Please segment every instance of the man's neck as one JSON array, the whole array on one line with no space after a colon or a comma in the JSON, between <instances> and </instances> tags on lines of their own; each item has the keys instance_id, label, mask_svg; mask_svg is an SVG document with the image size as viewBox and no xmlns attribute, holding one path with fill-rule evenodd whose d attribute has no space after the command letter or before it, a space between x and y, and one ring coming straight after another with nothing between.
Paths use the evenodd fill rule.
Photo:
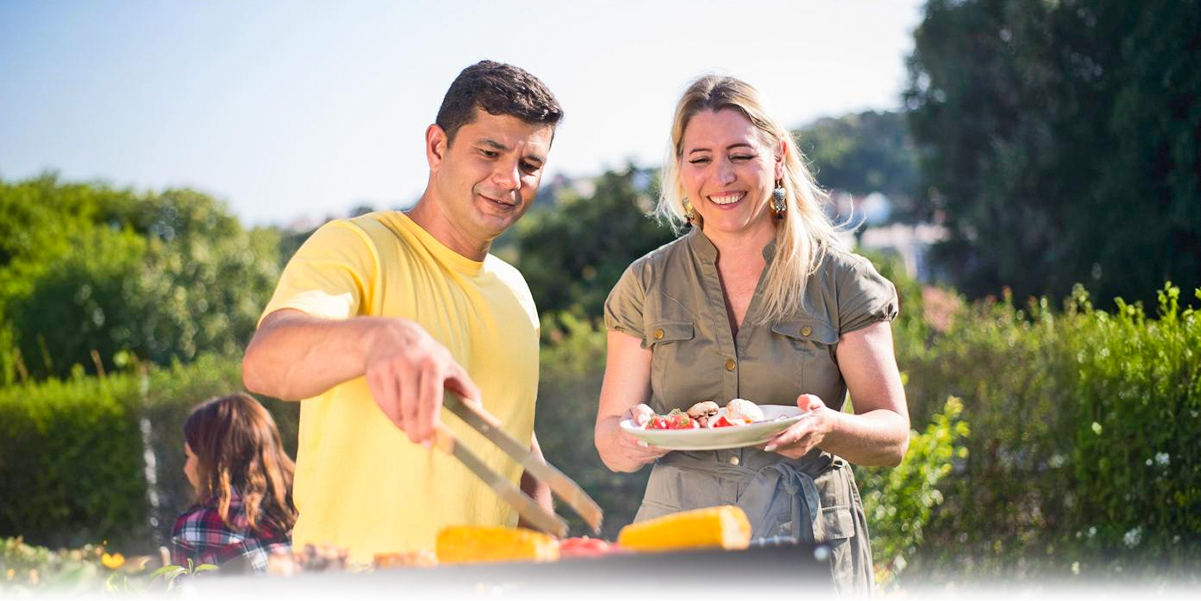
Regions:
<instances>
[{"instance_id":1,"label":"man's neck","mask_svg":"<svg viewBox=\"0 0 1201 601\"><path fill-rule=\"evenodd\" d=\"M483 261L490 248L491 240L481 241L467 232L446 213L440 204L430 197L431 191L427 189L415 206L406 213L414 222L446 247L466 258L476 261Z\"/></svg>"}]
</instances>

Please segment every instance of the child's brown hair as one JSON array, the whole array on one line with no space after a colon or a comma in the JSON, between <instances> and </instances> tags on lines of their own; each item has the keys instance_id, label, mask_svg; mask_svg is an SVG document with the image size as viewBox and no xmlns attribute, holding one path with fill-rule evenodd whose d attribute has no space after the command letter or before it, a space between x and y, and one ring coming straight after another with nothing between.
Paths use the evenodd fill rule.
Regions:
<instances>
[{"instance_id":1,"label":"child's brown hair","mask_svg":"<svg viewBox=\"0 0 1201 601\"><path fill-rule=\"evenodd\" d=\"M287 532L292 528L297 515L291 492L295 465L283 449L280 435L272 417L261 404L248 394L238 393L205 401L192 410L184 426L185 440L197 458L197 496L201 502L215 501L219 514L226 525L232 527L229 518L229 508L234 489L240 493L244 510L251 528L255 530L266 528Z\"/></svg>"}]
</instances>

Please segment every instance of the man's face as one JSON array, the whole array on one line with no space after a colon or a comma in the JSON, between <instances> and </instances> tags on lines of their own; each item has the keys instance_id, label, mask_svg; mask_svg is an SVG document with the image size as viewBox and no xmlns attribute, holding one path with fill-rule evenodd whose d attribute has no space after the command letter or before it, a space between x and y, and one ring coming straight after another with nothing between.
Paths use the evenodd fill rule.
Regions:
<instances>
[{"instance_id":1,"label":"man's face","mask_svg":"<svg viewBox=\"0 0 1201 601\"><path fill-rule=\"evenodd\" d=\"M496 116L477 108L474 121L459 128L452 144L448 142L444 132L436 126L431 127L427 148L428 156L443 214L450 220L453 228L473 242L485 241L489 242L518 220L528 209L535 198L554 132L550 125L529 124L513 116Z\"/></svg>"}]
</instances>

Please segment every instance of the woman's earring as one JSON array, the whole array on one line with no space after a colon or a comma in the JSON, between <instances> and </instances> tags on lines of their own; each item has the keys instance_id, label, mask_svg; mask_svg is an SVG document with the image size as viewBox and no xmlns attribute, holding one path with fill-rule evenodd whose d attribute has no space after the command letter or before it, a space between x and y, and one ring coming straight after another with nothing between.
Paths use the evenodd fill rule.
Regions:
<instances>
[{"instance_id":1,"label":"woman's earring","mask_svg":"<svg viewBox=\"0 0 1201 601\"><path fill-rule=\"evenodd\" d=\"M692 221L694 216L694 212L692 207L690 203L687 198L683 198L682 202L684 210L685 224L685 229L690 229L692 226Z\"/></svg>"},{"instance_id":2,"label":"woman's earring","mask_svg":"<svg viewBox=\"0 0 1201 601\"><path fill-rule=\"evenodd\" d=\"M772 193L772 198L771 202L773 211L777 220L784 220L786 209L786 192L780 180L777 180L775 188Z\"/></svg>"}]
</instances>

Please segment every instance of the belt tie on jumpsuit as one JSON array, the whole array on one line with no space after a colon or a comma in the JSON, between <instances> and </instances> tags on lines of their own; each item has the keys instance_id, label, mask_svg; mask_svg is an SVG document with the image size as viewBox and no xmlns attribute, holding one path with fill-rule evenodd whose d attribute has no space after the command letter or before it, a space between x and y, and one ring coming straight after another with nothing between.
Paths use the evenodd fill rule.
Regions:
<instances>
[{"instance_id":1,"label":"belt tie on jumpsuit","mask_svg":"<svg viewBox=\"0 0 1201 601\"><path fill-rule=\"evenodd\" d=\"M745 481L749 483L736 504L745 511L751 521L753 537L774 536L771 509L780 490L789 498L791 514L791 536L800 542L811 543L827 540L821 518L822 511L821 500L814 476L845 465L845 460L823 453L802 458L799 465L784 461L777 461L757 470L721 462L701 459L679 452L666 455L658 460L659 463L715 475L722 478Z\"/></svg>"}]
</instances>

